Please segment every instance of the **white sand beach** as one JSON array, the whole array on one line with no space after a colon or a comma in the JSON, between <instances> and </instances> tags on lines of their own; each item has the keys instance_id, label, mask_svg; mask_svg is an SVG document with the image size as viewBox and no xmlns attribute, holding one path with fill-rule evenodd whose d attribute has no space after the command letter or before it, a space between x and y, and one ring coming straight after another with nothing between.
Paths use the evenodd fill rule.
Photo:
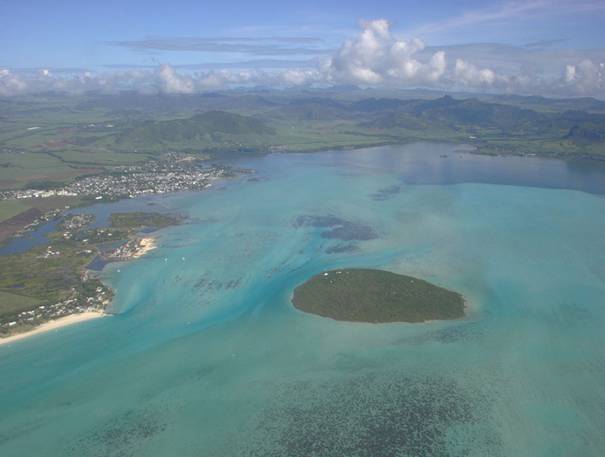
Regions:
<instances>
[{"instance_id":1,"label":"white sand beach","mask_svg":"<svg viewBox=\"0 0 605 457\"><path fill-rule=\"evenodd\" d=\"M0 345L8 344L34 335L51 331L55 331L63 327L106 316L108 315L100 311L88 311L83 313L74 314L46 322L37 327L34 328L30 331L25 332L9 336L4 338L0 338Z\"/></svg>"},{"instance_id":2,"label":"white sand beach","mask_svg":"<svg viewBox=\"0 0 605 457\"><path fill-rule=\"evenodd\" d=\"M140 239L138 245L137 249L135 253L133 253L132 258L138 258L157 248L157 244L155 238L151 237L145 237Z\"/></svg>"}]
</instances>

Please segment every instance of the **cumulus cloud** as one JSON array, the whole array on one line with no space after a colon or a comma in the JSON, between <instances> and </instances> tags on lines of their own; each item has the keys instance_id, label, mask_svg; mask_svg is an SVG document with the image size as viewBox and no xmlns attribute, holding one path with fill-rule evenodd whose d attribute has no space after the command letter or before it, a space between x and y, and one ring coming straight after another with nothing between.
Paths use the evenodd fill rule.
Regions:
<instances>
[{"instance_id":1,"label":"cumulus cloud","mask_svg":"<svg viewBox=\"0 0 605 457\"><path fill-rule=\"evenodd\" d=\"M402 40L393 34L388 21L381 19L362 23L362 31L356 39L346 41L331 59L328 68L328 80L369 85L381 84L395 86L407 86L411 85L440 88L453 88L458 87L484 89L505 85L508 79L499 75L492 69L479 67L463 59L456 59L454 64L449 64L446 52L442 50L436 50L427 55L425 44L419 39Z\"/></svg>"},{"instance_id":2,"label":"cumulus cloud","mask_svg":"<svg viewBox=\"0 0 605 457\"><path fill-rule=\"evenodd\" d=\"M18 95L27 92L60 91L79 93L89 91L114 92L126 89L150 93L165 93L188 94L245 85L293 86L319 84L355 84L364 86L423 87L447 90L483 91L551 95L585 95L605 97L605 53L594 50L589 53L570 53L569 49L550 56L528 51L519 55L513 47L500 45L470 45L442 47L428 47L419 39L402 39L393 32L390 23L384 19L361 22L358 35L342 44L331 56L290 68L272 65L268 67L257 66L229 65L221 69L206 69L202 66L175 67L165 64L154 67L141 67L93 73L75 69L71 72L44 68L16 71L0 68L0 96ZM544 67L547 61L557 71L539 72L534 67ZM531 61L537 61L536 66L527 65Z\"/></svg>"},{"instance_id":3,"label":"cumulus cloud","mask_svg":"<svg viewBox=\"0 0 605 457\"><path fill-rule=\"evenodd\" d=\"M279 73L279 80L286 85L306 85L314 83L322 82L324 78L322 73L318 70L304 69L290 69Z\"/></svg>"},{"instance_id":4,"label":"cumulus cloud","mask_svg":"<svg viewBox=\"0 0 605 457\"><path fill-rule=\"evenodd\" d=\"M453 74L456 82L471 86L492 86L499 78L493 70L487 68L481 69L474 65L461 59L456 59L454 70Z\"/></svg>"},{"instance_id":5,"label":"cumulus cloud","mask_svg":"<svg viewBox=\"0 0 605 457\"><path fill-rule=\"evenodd\" d=\"M425 47L424 43L418 39L405 40L396 38L392 33L389 22L384 19L362 22L362 30L356 39L346 41L330 60L327 70L327 78L334 81L361 84L369 84L434 83L440 80L445 73L447 65L445 53L439 51L434 53L427 62L422 62L415 57L417 53Z\"/></svg>"},{"instance_id":6,"label":"cumulus cloud","mask_svg":"<svg viewBox=\"0 0 605 457\"><path fill-rule=\"evenodd\" d=\"M576 64L566 65L563 77L563 87L576 93L586 95L601 94L605 93L605 63L596 63L590 60L586 59Z\"/></svg>"},{"instance_id":7,"label":"cumulus cloud","mask_svg":"<svg viewBox=\"0 0 605 457\"><path fill-rule=\"evenodd\" d=\"M161 84L162 91L170 93L193 93L195 89L194 81L191 77L180 75L169 65L164 64L160 66L158 73L159 80Z\"/></svg>"},{"instance_id":8,"label":"cumulus cloud","mask_svg":"<svg viewBox=\"0 0 605 457\"><path fill-rule=\"evenodd\" d=\"M18 94L26 90L27 84L20 78L12 73L7 69L0 69L0 95L5 96L9 96Z\"/></svg>"}]
</instances>

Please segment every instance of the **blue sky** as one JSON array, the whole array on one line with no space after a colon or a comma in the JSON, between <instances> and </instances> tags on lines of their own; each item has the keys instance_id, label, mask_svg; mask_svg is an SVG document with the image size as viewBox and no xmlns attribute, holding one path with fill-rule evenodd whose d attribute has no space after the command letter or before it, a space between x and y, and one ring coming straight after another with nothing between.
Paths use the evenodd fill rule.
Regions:
<instances>
[{"instance_id":1,"label":"blue sky","mask_svg":"<svg viewBox=\"0 0 605 457\"><path fill-rule=\"evenodd\" d=\"M422 40L426 49L418 55L428 58L441 47L446 50L449 66L453 66L459 56L472 65L494 65L501 70L527 68L531 60L545 63L546 73L564 72L567 64L576 65L587 58L599 69L605 44L605 1L586 0L470 1L343 1L311 0L303 2L267 1L78 1L66 0L44 1L0 1L0 67L15 72L27 69L48 68L56 75L65 70L89 70L97 72L134 67L150 67L167 64L182 71L245 66L256 69L269 68L312 68L322 59L329 59L341 48L345 40L354 40L363 30L363 22L382 18L389 22L389 36L407 42L414 38ZM486 56L498 48L484 48L473 51L468 44L503 44L509 64L515 59L514 49L519 49L517 66L502 67L502 62L491 62ZM536 58L527 56L527 50L540 53ZM472 61L474 51L477 55L477 63Z\"/></svg>"},{"instance_id":2,"label":"blue sky","mask_svg":"<svg viewBox=\"0 0 605 457\"><path fill-rule=\"evenodd\" d=\"M253 56L237 53L137 50L106 44L119 41L139 40L149 37L242 37L300 36L321 39L316 48L332 48L355 33L359 19L387 18L393 24L393 28L403 35L411 34L431 45L440 45L479 42L491 42L521 45L529 43L559 40L553 45L557 47L595 48L605 45L605 2L572 2L565 7L552 8L548 2L535 2L536 7L515 13L504 13L514 2L454 1L310 1L302 2L262 1L43 1L0 1L0 44L2 49L0 65L7 67L78 67L93 68L108 64L149 64L159 60L177 64L186 64L247 59ZM447 23L465 15L498 14L503 13L503 18L469 20L459 25Z\"/></svg>"}]
</instances>

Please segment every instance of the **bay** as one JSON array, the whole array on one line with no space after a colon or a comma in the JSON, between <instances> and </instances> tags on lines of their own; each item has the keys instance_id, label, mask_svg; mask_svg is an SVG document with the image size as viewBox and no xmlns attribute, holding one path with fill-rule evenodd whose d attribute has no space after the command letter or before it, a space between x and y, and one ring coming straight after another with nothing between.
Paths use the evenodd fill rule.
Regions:
<instances>
[{"instance_id":1,"label":"bay","mask_svg":"<svg viewBox=\"0 0 605 457\"><path fill-rule=\"evenodd\" d=\"M48 456L388 456L396 450L415 456L533 456L602 455L605 449L605 397L604 310L605 282L605 171L601 164L572 163L531 157L490 157L471 154L462 146L420 143L402 146L308 154L277 154L237 160L239 166L257 169L256 176L227 181L206 192L159 197L150 201L167 211L186 213L191 222L159 231L159 249L132 263L106 265L102 275L117 290L111 316L0 347L0 455L5 456L39 455ZM419 324L359 324L338 322L298 312L290 303L292 289L316 273L340 267L381 268L418 277L463 293L471 305L465 320ZM296 225L299 216L330 216L354 229L343 240L325 236L325 228ZM369 230L377 235L372 238L356 236Z\"/></svg>"}]
</instances>

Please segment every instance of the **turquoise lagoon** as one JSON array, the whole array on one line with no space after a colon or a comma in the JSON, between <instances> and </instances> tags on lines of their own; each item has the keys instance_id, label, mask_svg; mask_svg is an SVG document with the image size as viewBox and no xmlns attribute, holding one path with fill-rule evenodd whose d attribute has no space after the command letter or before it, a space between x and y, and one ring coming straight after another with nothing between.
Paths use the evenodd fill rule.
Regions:
<instances>
[{"instance_id":1,"label":"turquoise lagoon","mask_svg":"<svg viewBox=\"0 0 605 457\"><path fill-rule=\"evenodd\" d=\"M596 166L534 158L486 157L469 154L459 147L433 144L299 155L271 155L236 162L257 170L257 174L217 184L210 191L149 199L140 204L189 214L191 223L159 232L159 248L137 262L108 265L102 273L117 292L112 316L0 347L0 454L4 456L292 456L603 456L605 445L605 173ZM460 321L377 325L338 322L298 312L289 302L294 287L321 270L355 266L382 268L419 277L463 293L469 301L468 317ZM301 216L333 216L334 227L297 223Z\"/></svg>"}]
</instances>

